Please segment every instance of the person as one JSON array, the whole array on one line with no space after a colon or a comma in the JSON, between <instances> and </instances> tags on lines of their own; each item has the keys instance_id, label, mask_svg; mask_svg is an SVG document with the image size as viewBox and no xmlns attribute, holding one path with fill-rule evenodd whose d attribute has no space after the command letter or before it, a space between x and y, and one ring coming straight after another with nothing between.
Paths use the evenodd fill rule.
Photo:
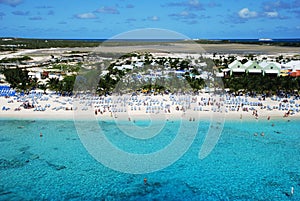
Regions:
<instances>
[{"instance_id":1,"label":"person","mask_svg":"<svg viewBox=\"0 0 300 201\"><path fill-rule=\"evenodd\" d=\"M289 117L290 113L290 111L289 111L283 115L285 116L283 117Z\"/></svg>"}]
</instances>

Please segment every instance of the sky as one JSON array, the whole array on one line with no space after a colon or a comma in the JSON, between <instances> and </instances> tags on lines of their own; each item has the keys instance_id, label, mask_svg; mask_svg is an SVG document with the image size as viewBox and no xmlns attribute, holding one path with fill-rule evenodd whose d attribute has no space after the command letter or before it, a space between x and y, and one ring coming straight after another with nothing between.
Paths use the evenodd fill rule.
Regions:
<instances>
[{"instance_id":1,"label":"sky","mask_svg":"<svg viewBox=\"0 0 300 201\"><path fill-rule=\"evenodd\" d=\"M0 37L46 38L73 39L107 39L132 30L150 28L155 28L169 30L180 33L192 39L222 39L277 38L300 38L300 0L260 0L256 1L250 0L229 0L225 1L217 0L150 0L105 0L0 0Z\"/></svg>"}]
</instances>

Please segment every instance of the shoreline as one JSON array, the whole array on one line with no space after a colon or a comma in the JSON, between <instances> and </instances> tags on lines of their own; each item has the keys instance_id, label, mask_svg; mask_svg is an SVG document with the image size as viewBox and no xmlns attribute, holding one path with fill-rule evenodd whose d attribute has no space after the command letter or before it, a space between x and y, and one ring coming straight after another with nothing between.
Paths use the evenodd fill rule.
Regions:
<instances>
[{"instance_id":1,"label":"shoreline","mask_svg":"<svg viewBox=\"0 0 300 201\"><path fill-rule=\"evenodd\" d=\"M161 118L161 116L157 116L157 118L153 119L146 118L143 116L132 118L131 121L125 118L116 118L106 117L90 119L83 118L79 119L74 119L73 115L69 115L57 117L54 116L56 115L48 116L37 116L33 115L29 116L28 115L16 116L6 116L0 115L0 121L66 121L70 122L71 121L75 123L77 122L84 121L107 122L131 122L135 123L137 121L164 121L166 122L171 121L169 122L176 121L188 121L193 122L188 119L183 119L177 116L172 116L169 118ZM270 123L278 121L300 121L300 116L293 116L285 118L280 116L273 116L268 120L266 116L258 119L246 117L244 117L241 119L236 115L228 114L222 119L217 119L217 122L225 123L234 121L235 122L270 122ZM208 114L207 117L202 116L202 117L195 119L196 122L214 122L214 119L211 119Z\"/></svg>"}]
</instances>

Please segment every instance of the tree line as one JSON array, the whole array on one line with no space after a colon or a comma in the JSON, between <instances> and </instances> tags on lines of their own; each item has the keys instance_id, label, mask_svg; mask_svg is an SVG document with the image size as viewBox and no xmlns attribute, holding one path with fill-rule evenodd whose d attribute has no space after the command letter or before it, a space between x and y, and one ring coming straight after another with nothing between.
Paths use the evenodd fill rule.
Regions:
<instances>
[{"instance_id":1,"label":"tree line","mask_svg":"<svg viewBox=\"0 0 300 201\"><path fill-rule=\"evenodd\" d=\"M230 91L236 93L236 94L240 92L246 93L259 94L264 94L268 96L274 95L278 95L282 92L293 94L294 93L299 93L300 85L300 79L297 77L292 77L288 76L282 77L283 76L277 77L258 75L254 75L246 74L241 76L235 77L234 76L227 78L223 78L224 87L230 89Z\"/></svg>"},{"instance_id":2,"label":"tree line","mask_svg":"<svg viewBox=\"0 0 300 201\"><path fill-rule=\"evenodd\" d=\"M18 91L28 93L30 90L39 89L43 90L45 94L47 89L51 90L64 95L68 95L72 94L75 81L76 77L75 75L67 76L65 76L61 81L57 78L52 78L48 79L46 83L43 83L39 82L37 78L33 78L29 76L29 71L25 69L23 69L16 67L18 68L10 69L2 69L1 72L5 77L6 82L10 83L11 88L15 89Z\"/></svg>"},{"instance_id":3,"label":"tree line","mask_svg":"<svg viewBox=\"0 0 300 201\"><path fill-rule=\"evenodd\" d=\"M222 78L224 88L228 88L231 92L236 93L264 94L268 96L279 94L283 92L292 94L295 93L299 94L300 84L300 79L297 77L292 77L288 76L284 77L276 77L257 75L246 75L248 74L236 77ZM14 69L5 69L1 70L10 86L19 91L28 92L33 89L42 89L45 93L47 89L66 95L72 94L74 87L76 75L66 76L61 80L57 78L49 78L46 83L39 82L37 78L33 78L28 75L28 71L26 69L16 68ZM97 94L110 94L116 87L118 83L126 73L116 69L111 69L110 73L100 78L97 87ZM182 76L187 82L192 90L198 91L206 87L208 87L204 79L191 77L188 73ZM159 92L172 90L166 87L156 83L145 82L140 88L142 90L155 91ZM170 82L171 83L169 87L173 87L174 83Z\"/></svg>"}]
</instances>

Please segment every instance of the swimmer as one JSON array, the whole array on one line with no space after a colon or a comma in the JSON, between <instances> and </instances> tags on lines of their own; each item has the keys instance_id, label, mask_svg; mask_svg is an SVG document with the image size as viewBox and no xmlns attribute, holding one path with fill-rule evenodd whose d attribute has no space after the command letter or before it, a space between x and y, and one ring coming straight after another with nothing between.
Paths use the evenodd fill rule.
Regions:
<instances>
[{"instance_id":1,"label":"swimmer","mask_svg":"<svg viewBox=\"0 0 300 201\"><path fill-rule=\"evenodd\" d=\"M144 178L143 182L144 180L144 184L147 184L147 178Z\"/></svg>"},{"instance_id":2,"label":"swimmer","mask_svg":"<svg viewBox=\"0 0 300 201\"><path fill-rule=\"evenodd\" d=\"M43 137L43 135L41 131L40 133L40 137Z\"/></svg>"},{"instance_id":3,"label":"swimmer","mask_svg":"<svg viewBox=\"0 0 300 201\"><path fill-rule=\"evenodd\" d=\"M259 134L255 133L254 132L254 136L257 136Z\"/></svg>"},{"instance_id":4,"label":"swimmer","mask_svg":"<svg viewBox=\"0 0 300 201\"><path fill-rule=\"evenodd\" d=\"M261 134L261 136L264 136L265 135L263 131Z\"/></svg>"}]
</instances>

